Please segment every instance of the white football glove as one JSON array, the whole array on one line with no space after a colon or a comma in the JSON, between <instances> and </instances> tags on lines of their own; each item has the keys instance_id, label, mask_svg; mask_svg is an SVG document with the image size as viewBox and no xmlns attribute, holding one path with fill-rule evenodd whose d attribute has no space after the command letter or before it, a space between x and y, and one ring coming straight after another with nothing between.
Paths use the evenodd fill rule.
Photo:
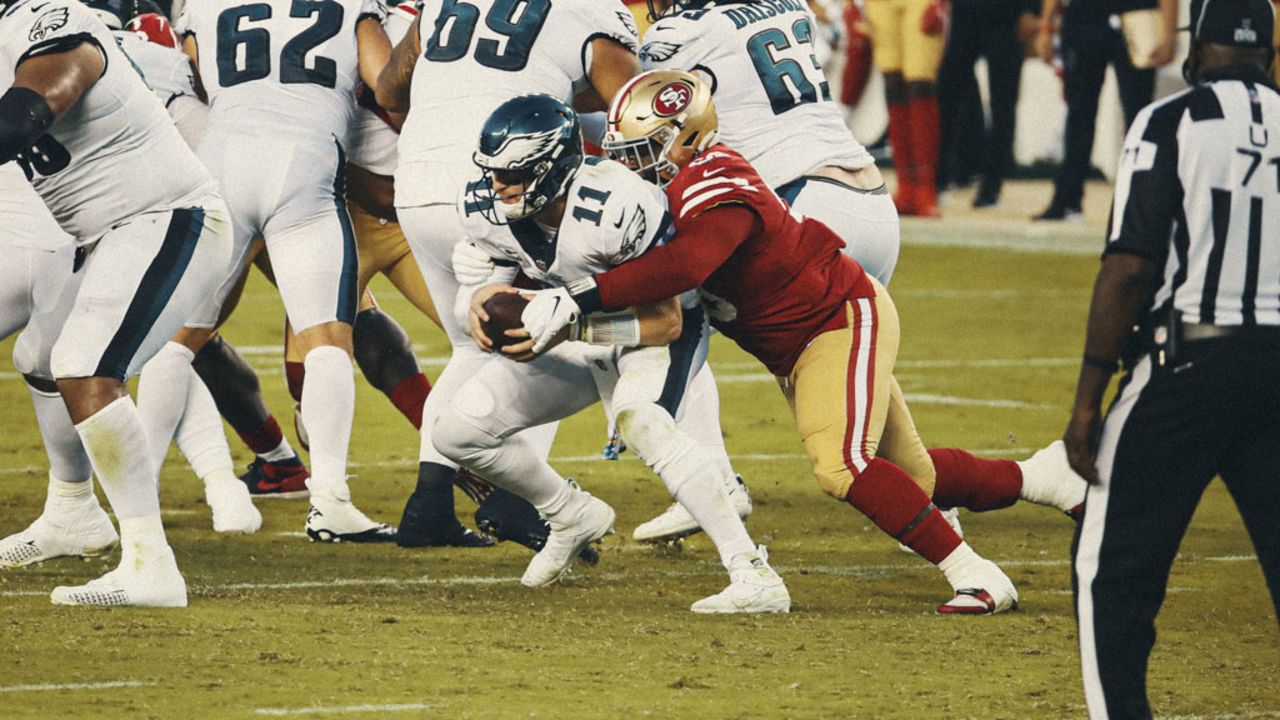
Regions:
<instances>
[{"instance_id":1,"label":"white football glove","mask_svg":"<svg viewBox=\"0 0 1280 720\"><path fill-rule=\"evenodd\" d=\"M482 250L472 243L463 241L455 244L452 256L452 264L454 273L461 286L474 286L485 284L490 278L496 267L495 263L488 253Z\"/></svg>"},{"instance_id":2,"label":"white football glove","mask_svg":"<svg viewBox=\"0 0 1280 720\"><path fill-rule=\"evenodd\" d=\"M559 287L536 292L532 300L525 306L521 317L522 323L534 342L532 350L535 354L544 351L556 334L576 321L580 312L578 304L572 297L567 288Z\"/></svg>"}]
</instances>

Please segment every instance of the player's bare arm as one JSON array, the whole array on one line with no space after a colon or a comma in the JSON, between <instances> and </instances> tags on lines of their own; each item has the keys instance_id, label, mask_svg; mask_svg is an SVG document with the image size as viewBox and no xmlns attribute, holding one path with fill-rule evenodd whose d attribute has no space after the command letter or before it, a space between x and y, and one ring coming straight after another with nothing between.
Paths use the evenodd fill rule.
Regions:
<instances>
[{"instance_id":1,"label":"player's bare arm","mask_svg":"<svg viewBox=\"0 0 1280 720\"><path fill-rule=\"evenodd\" d=\"M638 58L632 51L617 41L607 38L597 38L591 42L592 62L588 77L591 87L578 95L574 100L574 108L580 112L591 112L607 110L609 102L624 85L641 70Z\"/></svg>"},{"instance_id":2,"label":"player's bare arm","mask_svg":"<svg viewBox=\"0 0 1280 720\"><path fill-rule=\"evenodd\" d=\"M387 65L392 53L392 46L381 23L376 18L366 17L357 24L356 29L358 52L358 68L361 80L367 85L376 90L381 72Z\"/></svg>"},{"instance_id":3,"label":"player's bare arm","mask_svg":"<svg viewBox=\"0 0 1280 720\"><path fill-rule=\"evenodd\" d=\"M420 18L415 18L404 37L391 51L390 58L381 71L375 83L370 85L375 88L375 97L379 106L391 112L408 112L410 103L410 91L414 69L418 59L422 52L419 33Z\"/></svg>"},{"instance_id":4,"label":"player's bare arm","mask_svg":"<svg viewBox=\"0 0 1280 720\"><path fill-rule=\"evenodd\" d=\"M0 97L0 162L7 162L46 133L56 119L72 107L80 98L101 76L105 69L105 59L100 49L86 42L69 51L28 58L17 67L13 86Z\"/></svg>"},{"instance_id":5,"label":"player's bare arm","mask_svg":"<svg viewBox=\"0 0 1280 720\"><path fill-rule=\"evenodd\" d=\"M1107 256L1104 260L1095 285L1088 321L1084 359L1082 363L1072 417L1063 437L1072 468L1088 481L1096 483L1098 479L1095 461L1102 423L1101 402L1112 377L1119 368L1119 361L1132 328L1136 324L1151 296L1157 278L1156 265L1148 259L1132 254L1115 253Z\"/></svg>"}]
</instances>

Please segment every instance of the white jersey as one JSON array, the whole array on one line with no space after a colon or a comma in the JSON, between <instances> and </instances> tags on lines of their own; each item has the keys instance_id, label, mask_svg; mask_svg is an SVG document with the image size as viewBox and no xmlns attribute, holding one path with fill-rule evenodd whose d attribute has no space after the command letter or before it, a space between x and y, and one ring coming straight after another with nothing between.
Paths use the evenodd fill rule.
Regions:
<instances>
[{"instance_id":1,"label":"white jersey","mask_svg":"<svg viewBox=\"0 0 1280 720\"><path fill-rule=\"evenodd\" d=\"M349 123L355 112L354 95L358 74L357 24L368 17L380 20L384 12L378 0L203 0L187 5L179 24L184 35L194 36L198 47L199 74L210 103L209 128L233 128L252 134L270 133L305 138L338 138L345 146Z\"/></svg>"},{"instance_id":2,"label":"white jersey","mask_svg":"<svg viewBox=\"0 0 1280 720\"><path fill-rule=\"evenodd\" d=\"M664 17L646 31L639 57L646 70L663 68L701 71L710 80L719 121L721 140L744 156L770 186L775 188L826 165L834 165L854 170L872 165L874 161L864 147L854 139L833 99L817 56L816 21L803 0L765 0L761 2L725 2Z\"/></svg>"},{"instance_id":3,"label":"white jersey","mask_svg":"<svg viewBox=\"0 0 1280 720\"><path fill-rule=\"evenodd\" d=\"M19 0L0 13L0 89L12 86L17 66L27 58L70 50L86 42L97 48L106 60L103 74L73 107L56 120L49 132L19 157L17 161L62 228L82 244L92 242L115 225L143 213L188 206L205 195L217 193L211 177L179 135L168 115L117 45L111 33L93 13L74 0Z\"/></svg>"},{"instance_id":4,"label":"white jersey","mask_svg":"<svg viewBox=\"0 0 1280 720\"><path fill-rule=\"evenodd\" d=\"M180 134L192 149L197 148L203 136L209 110L196 91L193 69L187 56L179 49L166 47L153 43L134 33L126 31L115 31L115 36L118 44L142 75L144 80L164 105Z\"/></svg>"},{"instance_id":5,"label":"white jersey","mask_svg":"<svg viewBox=\"0 0 1280 720\"><path fill-rule=\"evenodd\" d=\"M32 249L52 251L68 243L72 240L58 225L39 196L33 189L16 163L0 164L0 245L13 246Z\"/></svg>"},{"instance_id":6,"label":"white jersey","mask_svg":"<svg viewBox=\"0 0 1280 720\"><path fill-rule=\"evenodd\" d=\"M566 190L567 206L559 227L553 234L543 230L533 218L527 218L504 225L491 224L482 213L489 201L475 194L482 181L470 182L459 199L458 208L468 239L500 263L518 266L530 278L548 287L566 285L572 281L602 272L638 257L652 247L665 243L675 231L663 191L616 162L589 157Z\"/></svg>"},{"instance_id":7,"label":"white jersey","mask_svg":"<svg viewBox=\"0 0 1280 720\"><path fill-rule=\"evenodd\" d=\"M635 51L637 40L633 15L619 0L426 0L422 8L419 30L422 53L412 79L410 112L400 137L401 164L396 175L396 205L406 207L454 202L461 185L475 174L471 160L485 119L502 103L521 94L545 93L566 101L572 98L576 84L588 77L591 64L591 42L598 38L610 38Z\"/></svg>"},{"instance_id":8,"label":"white jersey","mask_svg":"<svg viewBox=\"0 0 1280 720\"><path fill-rule=\"evenodd\" d=\"M368 108L360 106L351 128L348 158L350 162L378 175L390 176L394 174L399 158L397 149L399 134L386 120ZM404 37L418 12L411 4L401 4L389 10L383 22L383 26L393 47Z\"/></svg>"},{"instance_id":9,"label":"white jersey","mask_svg":"<svg viewBox=\"0 0 1280 720\"><path fill-rule=\"evenodd\" d=\"M167 108L174 98L183 96L198 97L195 88L193 71L189 59L180 49L157 45L129 31L115 31L114 35L117 43L140 72L148 85Z\"/></svg>"}]
</instances>

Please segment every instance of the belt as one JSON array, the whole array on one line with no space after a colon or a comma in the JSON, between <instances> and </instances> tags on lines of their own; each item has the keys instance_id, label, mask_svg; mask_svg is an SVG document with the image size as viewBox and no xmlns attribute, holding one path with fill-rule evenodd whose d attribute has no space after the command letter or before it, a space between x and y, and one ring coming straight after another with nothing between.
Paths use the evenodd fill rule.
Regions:
<instances>
[{"instance_id":1,"label":"belt","mask_svg":"<svg viewBox=\"0 0 1280 720\"><path fill-rule=\"evenodd\" d=\"M1194 341L1220 338L1238 334L1245 328L1241 326L1225 326L1195 323L1182 323L1181 328L1183 341Z\"/></svg>"}]
</instances>

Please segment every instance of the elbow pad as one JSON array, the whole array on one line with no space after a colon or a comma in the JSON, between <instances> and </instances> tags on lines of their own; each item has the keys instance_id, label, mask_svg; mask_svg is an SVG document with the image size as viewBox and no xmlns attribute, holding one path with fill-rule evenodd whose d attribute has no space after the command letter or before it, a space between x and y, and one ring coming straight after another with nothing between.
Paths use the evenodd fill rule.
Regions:
<instances>
[{"instance_id":1,"label":"elbow pad","mask_svg":"<svg viewBox=\"0 0 1280 720\"><path fill-rule=\"evenodd\" d=\"M51 110L44 98L38 93L26 87L12 87L0 97L0 164L13 160L20 152L31 146L50 129L55 119Z\"/></svg>"}]
</instances>

